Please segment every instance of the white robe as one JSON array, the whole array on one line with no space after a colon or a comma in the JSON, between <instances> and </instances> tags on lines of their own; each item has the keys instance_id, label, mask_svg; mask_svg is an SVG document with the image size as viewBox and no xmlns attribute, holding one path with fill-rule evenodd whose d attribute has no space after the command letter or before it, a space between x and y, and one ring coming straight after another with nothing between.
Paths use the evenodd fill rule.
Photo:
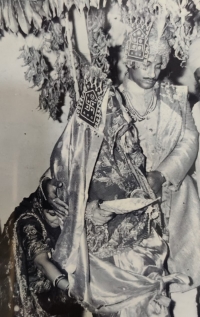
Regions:
<instances>
[{"instance_id":1,"label":"white robe","mask_svg":"<svg viewBox=\"0 0 200 317\"><path fill-rule=\"evenodd\" d=\"M200 102L199 102L195 104L192 110L193 117L195 122L195 124L200 135ZM195 179L197 184L199 197L200 197L200 152L199 150L196 161L195 162ZM200 147L200 138L199 140L199 149Z\"/></svg>"},{"instance_id":2,"label":"white robe","mask_svg":"<svg viewBox=\"0 0 200 317\"><path fill-rule=\"evenodd\" d=\"M146 158L147 171L159 171L165 176L166 181L163 187L162 202L161 207L166 219L168 219L170 254L167 264L170 273L177 272L181 272L190 276L193 282L191 288L197 287L200 283L200 267L199 263L200 255L200 204L197 192L192 179L187 175L196 158L198 150L198 135L187 99L187 88L183 86L174 86L163 82L158 89L158 99L156 107L151 113L147 115L143 121L138 121L135 123L138 130L138 136ZM132 105L136 104L137 110L140 103L144 102L144 94L147 93L133 82L126 78L120 88L122 94L128 92L132 101ZM171 291L185 291L189 288L184 286L171 289Z\"/></svg>"}]
</instances>

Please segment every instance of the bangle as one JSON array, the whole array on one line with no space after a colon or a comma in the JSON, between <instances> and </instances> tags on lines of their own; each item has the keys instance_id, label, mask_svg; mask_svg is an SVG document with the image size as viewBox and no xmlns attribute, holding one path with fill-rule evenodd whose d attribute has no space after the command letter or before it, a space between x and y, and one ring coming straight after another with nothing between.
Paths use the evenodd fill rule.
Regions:
<instances>
[{"instance_id":1,"label":"bangle","mask_svg":"<svg viewBox=\"0 0 200 317\"><path fill-rule=\"evenodd\" d=\"M58 287L58 284L61 280L66 279L67 279L67 276L63 274L60 275L56 278L55 279L53 282L53 286L56 287Z\"/></svg>"}]
</instances>

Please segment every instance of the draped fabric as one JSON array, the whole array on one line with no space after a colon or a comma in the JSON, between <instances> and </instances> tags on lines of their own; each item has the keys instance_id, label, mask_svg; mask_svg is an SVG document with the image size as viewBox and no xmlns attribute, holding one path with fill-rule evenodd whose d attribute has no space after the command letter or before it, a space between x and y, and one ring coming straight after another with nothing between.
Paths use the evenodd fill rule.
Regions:
<instances>
[{"instance_id":1,"label":"draped fabric","mask_svg":"<svg viewBox=\"0 0 200 317\"><path fill-rule=\"evenodd\" d=\"M200 113L200 102L199 102L195 104L192 110L193 117L199 134L200 134L200 125L199 121ZM200 151L199 151L197 157L197 158L195 162L196 178L196 183L197 183L199 198L200 196ZM200 137L199 139L199 148L200 150Z\"/></svg>"},{"instance_id":2,"label":"draped fabric","mask_svg":"<svg viewBox=\"0 0 200 317\"><path fill-rule=\"evenodd\" d=\"M187 88L183 86L175 86L168 82L160 84L154 88L157 92L157 105L154 111L150 114L142 121L136 123L141 144L147 161L148 171L157 170L161 172L166 178L166 182L163 186L162 193L162 201L161 208L165 216L166 232L165 238L169 241L170 251L170 255L168 263L168 268L170 273L179 271L190 276L192 281L192 285L178 285L171 287L171 291L185 291L200 285L200 268L198 264L198 260L200 255L200 203L197 192L191 177L187 175L197 155L198 149L198 135L187 99ZM127 78L122 85L121 90L130 91L133 99L135 91L127 83Z\"/></svg>"},{"instance_id":3,"label":"draped fabric","mask_svg":"<svg viewBox=\"0 0 200 317\"><path fill-rule=\"evenodd\" d=\"M190 276L192 282L190 288L198 287L200 284L200 269L198 264L198 260L200 255L200 211L200 204L197 192L195 187L193 181L190 176L186 176L180 187L179 191L171 193L171 206L169 222L169 231L170 257L168 261L168 267L171 272L175 272L178 270ZM175 291L179 290L183 291L188 290L187 286L180 286L171 286L171 291Z\"/></svg>"},{"instance_id":4,"label":"draped fabric","mask_svg":"<svg viewBox=\"0 0 200 317\"><path fill-rule=\"evenodd\" d=\"M123 221L127 224L138 229L142 225L141 232L145 232L146 226L143 216L138 215L137 221L127 215L121 219L110 221L110 226L93 226L87 219L87 202L97 199L115 199L129 196L132 190L140 189L148 195L152 195L142 171L143 162L140 147L133 149L137 143L136 134L134 139L134 134L130 133L130 128L123 116L115 91L111 90L110 96L106 93L101 106L102 117L106 119L99 129L95 129L83 120L75 113L56 145L51 156L51 169L52 177L63 182L63 186L58 189L58 195L69 205L69 214L64 223L63 229L56 246L56 250L53 257L68 273L70 285L69 292L85 307L97 314L110 315L118 313L122 316L158 316L168 316L166 307L170 301L162 294L163 287L162 278L163 272L163 263L167 253L167 247L165 243L158 235L153 226L154 221L148 222L152 228L144 238L136 234L135 238L128 242L126 247L122 250L112 249L113 252L106 257L95 254L92 241L97 243L97 251L107 243L112 236L111 232L118 230ZM121 141L127 139L132 142L127 143L132 145L132 157L126 162L123 154L127 152ZM120 152L115 152L118 140L120 144ZM119 168L120 162L125 164L123 168ZM118 239L115 244L120 244ZM120 173L121 177L119 182Z\"/></svg>"}]
</instances>

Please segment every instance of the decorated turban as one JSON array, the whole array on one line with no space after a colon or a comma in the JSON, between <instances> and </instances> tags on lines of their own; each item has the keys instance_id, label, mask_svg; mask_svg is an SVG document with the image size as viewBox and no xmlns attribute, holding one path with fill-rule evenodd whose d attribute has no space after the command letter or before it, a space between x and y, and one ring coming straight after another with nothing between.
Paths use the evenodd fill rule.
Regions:
<instances>
[{"instance_id":1,"label":"decorated turban","mask_svg":"<svg viewBox=\"0 0 200 317\"><path fill-rule=\"evenodd\" d=\"M159 27L155 22L153 26L151 25L147 26L143 24L136 23L131 31L126 35L124 43L125 47L125 62L128 68L134 66L139 67L142 63L144 66L146 62L147 63L149 55L162 55L162 69L166 68L167 64L169 60L169 56L171 49L165 34L159 34Z\"/></svg>"}]
</instances>

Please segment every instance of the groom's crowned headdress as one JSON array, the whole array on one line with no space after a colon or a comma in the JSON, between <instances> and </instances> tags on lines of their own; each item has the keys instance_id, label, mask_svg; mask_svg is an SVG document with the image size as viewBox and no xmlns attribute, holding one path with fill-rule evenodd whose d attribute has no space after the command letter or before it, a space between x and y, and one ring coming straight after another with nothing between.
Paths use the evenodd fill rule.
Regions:
<instances>
[{"instance_id":1,"label":"groom's crowned headdress","mask_svg":"<svg viewBox=\"0 0 200 317\"><path fill-rule=\"evenodd\" d=\"M135 23L132 28L132 32L129 33L129 36L126 43L127 59L127 60L134 61L144 61L148 56L148 50L149 52L148 45L148 38L150 30L150 26L146 25L142 23L138 22L137 24Z\"/></svg>"},{"instance_id":2,"label":"groom's crowned headdress","mask_svg":"<svg viewBox=\"0 0 200 317\"><path fill-rule=\"evenodd\" d=\"M188 22L188 18L190 14L186 7L188 0L183 0L181 3L177 0L128 0L125 5L121 4L120 8L121 20L126 26L125 36L123 45L125 49L125 63L128 67L144 65L147 63L149 55L162 55L163 64L161 68L165 68L169 59L169 55L172 47L174 48L175 56L182 60L186 60L191 39L192 31L191 25Z\"/></svg>"},{"instance_id":3,"label":"groom's crowned headdress","mask_svg":"<svg viewBox=\"0 0 200 317\"><path fill-rule=\"evenodd\" d=\"M134 10L134 16L130 16L132 11L129 6L129 18L126 17L129 26L129 30L126 34L125 41L125 45L126 63L128 67L132 67L133 63L138 66L142 62L144 66L147 62L149 55L162 55L163 59L163 68L165 68L169 58L169 54L171 49L169 43L171 33L168 27L166 17L166 11L164 7L158 3L153 3L152 0L149 4L149 10L147 6L143 13L140 9L137 14L137 10Z\"/></svg>"}]
</instances>

